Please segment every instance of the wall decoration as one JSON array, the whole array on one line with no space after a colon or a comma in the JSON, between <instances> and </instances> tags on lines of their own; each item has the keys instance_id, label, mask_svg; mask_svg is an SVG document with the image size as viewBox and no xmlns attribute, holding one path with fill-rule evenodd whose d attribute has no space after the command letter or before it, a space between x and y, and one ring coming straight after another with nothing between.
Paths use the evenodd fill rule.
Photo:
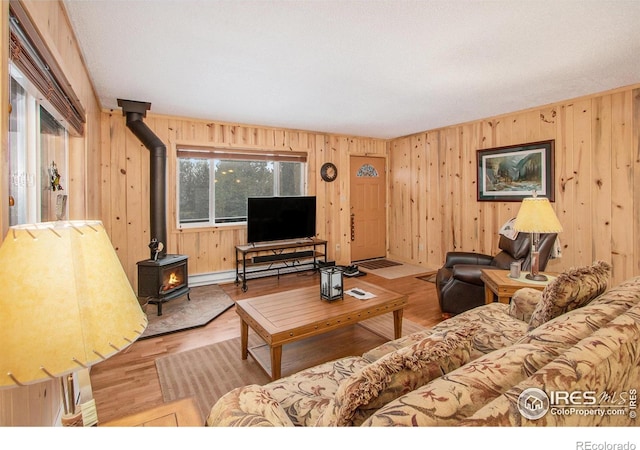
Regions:
<instances>
[{"instance_id":1,"label":"wall decoration","mask_svg":"<svg viewBox=\"0 0 640 450\"><path fill-rule=\"evenodd\" d=\"M57 165L56 165L55 161L52 161L51 165L48 170L50 178L50 190L55 191L64 190L60 182L61 176L58 171Z\"/></svg>"},{"instance_id":2,"label":"wall decoration","mask_svg":"<svg viewBox=\"0 0 640 450\"><path fill-rule=\"evenodd\" d=\"M322 165L320 173L323 180L329 182L331 182L335 180L337 176L337 170L336 166L332 163L331 162L327 162Z\"/></svg>"},{"instance_id":3,"label":"wall decoration","mask_svg":"<svg viewBox=\"0 0 640 450\"><path fill-rule=\"evenodd\" d=\"M554 180L554 140L508 146L477 151L478 181L478 201L520 201L526 197L531 197L535 191L538 196L549 198L552 203L555 199Z\"/></svg>"}]
</instances>

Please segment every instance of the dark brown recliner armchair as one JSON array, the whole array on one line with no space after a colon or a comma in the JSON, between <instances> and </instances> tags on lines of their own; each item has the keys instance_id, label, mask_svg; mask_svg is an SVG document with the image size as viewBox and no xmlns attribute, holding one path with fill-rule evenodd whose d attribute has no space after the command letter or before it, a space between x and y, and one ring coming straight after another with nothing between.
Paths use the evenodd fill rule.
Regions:
<instances>
[{"instance_id":1,"label":"dark brown recliner armchair","mask_svg":"<svg viewBox=\"0 0 640 450\"><path fill-rule=\"evenodd\" d=\"M500 236L499 247L502 251L494 256L469 252L448 252L444 266L438 270L436 278L436 287L441 310L444 315L454 315L484 304L485 303L484 284L480 278L482 269L509 269L511 262L521 261L523 271L529 271L531 263L530 258L531 245L530 240L530 233L519 233L516 239L512 240L502 235ZM540 254L539 271L544 270L550 257L557 234L553 233L540 234L538 247Z\"/></svg>"}]
</instances>

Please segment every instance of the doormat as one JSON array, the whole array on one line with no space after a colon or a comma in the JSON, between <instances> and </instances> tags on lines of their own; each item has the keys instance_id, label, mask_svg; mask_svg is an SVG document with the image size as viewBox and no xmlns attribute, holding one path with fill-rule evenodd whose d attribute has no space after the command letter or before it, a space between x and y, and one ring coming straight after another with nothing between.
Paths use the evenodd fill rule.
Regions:
<instances>
[{"instance_id":1,"label":"doormat","mask_svg":"<svg viewBox=\"0 0 640 450\"><path fill-rule=\"evenodd\" d=\"M157 316L157 309L156 305L146 304L145 309L148 320L148 326L139 339L143 339L162 335L206 325L228 309L236 304L218 285L208 285L191 288L190 300L185 295L165 302L162 306L162 316Z\"/></svg>"},{"instance_id":2,"label":"doormat","mask_svg":"<svg viewBox=\"0 0 640 450\"><path fill-rule=\"evenodd\" d=\"M371 270L375 270L390 267L403 265L397 262L386 259L376 259L378 260L373 260L358 262L354 263L360 268L363 268Z\"/></svg>"}]
</instances>

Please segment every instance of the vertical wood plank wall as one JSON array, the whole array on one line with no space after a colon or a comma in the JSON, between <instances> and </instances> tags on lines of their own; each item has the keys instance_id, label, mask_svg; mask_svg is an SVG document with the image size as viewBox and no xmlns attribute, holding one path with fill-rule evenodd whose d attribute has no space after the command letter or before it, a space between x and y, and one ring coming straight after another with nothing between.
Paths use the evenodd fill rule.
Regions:
<instances>
[{"instance_id":1,"label":"vertical wood plank wall","mask_svg":"<svg viewBox=\"0 0 640 450\"><path fill-rule=\"evenodd\" d=\"M432 269L441 265L448 250L496 252L498 227L517 213L518 203L476 201L476 150L547 139L556 139L556 200L554 207L565 229L561 236L564 257L549 264L552 271L603 259L613 264L613 283L640 273L640 85L478 121L423 132L389 141L199 120L148 115L146 122L159 136L169 149L169 251L191 254L190 272L203 273L233 269L233 245L244 242L245 230L241 227L216 228L182 231L175 230L175 143L187 143L245 148L286 149L309 152L309 193L319 196L318 235L330 241L329 256L340 263L349 262L349 198L347 174L350 155L376 155L386 157L389 170L388 257ZM70 138L68 186L70 219L103 219L132 284L136 287L136 262L148 257L149 223L148 152L126 128L121 111L101 111L62 3L21 0L66 75L87 112L86 136ZM51 425L57 411L59 394L56 382L0 391L0 425ZM8 40L3 40L0 99L8 100ZM333 184L319 179L319 166L328 160L338 165L339 177ZM2 139L1 158L6 163L8 110L0 109ZM0 17L3 31L7 36L9 3L3 0ZM8 177L4 172L0 177L0 198L8 198ZM0 209L1 240L7 227L7 204ZM132 99L153 102L152 98Z\"/></svg>"},{"instance_id":2,"label":"vertical wood plank wall","mask_svg":"<svg viewBox=\"0 0 640 450\"><path fill-rule=\"evenodd\" d=\"M69 173L62 173L65 192L68 196L68 219L100 219L101 210L100 167L100 129L102 112L97 100L75 37L62 2L22 0L23 5L68 79L86 111L85 136L69 136ZM60 389L58 383L52 381L0 391L0 426L46 426L54 424L60 405ZM8 105L9 67L9 54L8 39L2 38L2 62L0 69L1 87L0 104ZM0 243L4 237L8 227L8 203L9 189L8 174L3 170L0 179L0 198L5 199L2 203L0 222L1 234ZM0 108L2 142L1 155L3 168L8 167L8 108ZM9 1L1 1L2 36L8 36Z\"/></svg>"},{"instance_id":3,"label":"vertical wood plank wall","mask_svg":"<svg viewBox=\"0 0 640 450\"><path fill-rule=\"evenodd\" d=\"M246 226L222 226L192 229L178 229L176 217L176 144L262 150L286 150L308 152L308 194L318 197L317 237L328 240L328 257L342 263L349 263L349 203L347 170L350 155L387 155L387 141L379 139L352 137L283 129L240 125L176 117L156 115L149 112L143 121L167 146L168 252L189 255L189 275L235 270L235 245L246 243ZM122 110L103 111L102 130L102 219L131 282L137 290L137 262L149 257L150 226L149 219L149 152L127 128ZM327 161L335 162L340 176L332 184L322 181L319 174L320 166ZM153 99L135 99L146 102Z\"/></svg>"},{"instance_id":4,"label":"vertical wood plank wall","mask_svg":"<svg viewBox=\"0 0 640 450\"><path fill-rule=\"evenodd\" d=\"M431 268L441 267L447 250L470 251L493 254L497 253L498 231L503 223L518 214L519 202L477 202L477 150L551 139L555 139L555 210L564 228L560 236L563 257L550 262L548 270L559 271L601 259L613 264L612 282L617 283L640 273L640 86L633 86L605 93L496 117L424 132L390 141L390 204L388 241L390 258Z\"/></svg>"}]
</instances>

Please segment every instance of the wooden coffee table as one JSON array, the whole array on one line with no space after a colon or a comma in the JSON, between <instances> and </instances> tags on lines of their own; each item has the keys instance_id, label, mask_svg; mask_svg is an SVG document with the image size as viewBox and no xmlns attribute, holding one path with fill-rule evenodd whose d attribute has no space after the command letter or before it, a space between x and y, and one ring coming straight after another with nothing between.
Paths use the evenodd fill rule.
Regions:
<instances>
[{"instance_id":1,"label":"wooden coffee table","mask_svg":"<svg viewBox=\"0 0 640 450\"><path fill-rule=\"evenodd\" d=\"M321 300L319 286L308 287L237 301L236 310L241 320L241 357L245 360L250 353L273 380L281 378L282 345L348 326L381 314L393 313L395 339L401 337L403 308L407 305L407 296L387 290L363 281L344 278L344 290L356 287L376 295L373 299L361 300L345 294L343 299L330 302ZM268 345L270 349L271 372L265 368L248 347L248 330L250 326Z\"/></svg>"},{"instance_id":2,"label":"wooden coffee table","mask_svg":"<svg viewBox=\"0 0 640 450\"><path fill-rule=\"evenodd\" d=\"M508 304L511 298L517 290L527 287L542 290L556 277L549 273L543 273L548 277L548 281L535 281L524 278L528 272L522 272L520 278L516 279L511 278L508 270L486 269L482 269L481 274L481 279L485 285L485 303L492 303L494 300L494 293L497 297L499 302Z\"/></svg>"}]
</instances>

